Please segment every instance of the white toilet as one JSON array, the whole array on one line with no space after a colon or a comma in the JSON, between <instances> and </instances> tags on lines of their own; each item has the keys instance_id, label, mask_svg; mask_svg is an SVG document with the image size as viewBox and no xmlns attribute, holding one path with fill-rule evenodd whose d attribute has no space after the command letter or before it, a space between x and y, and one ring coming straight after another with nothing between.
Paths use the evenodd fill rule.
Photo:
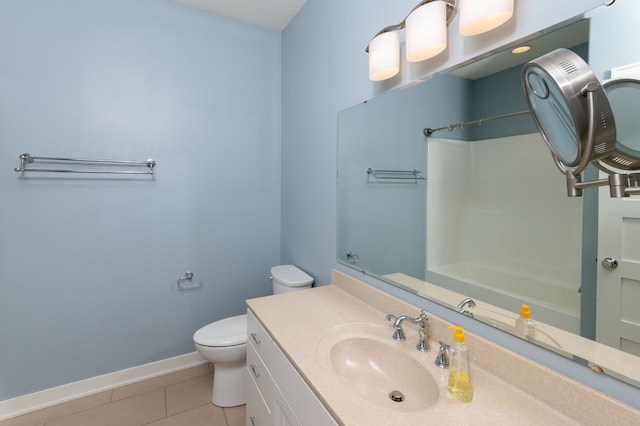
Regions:
<instances>
[{"instance_id":1,"label":"white toilet","mask_svg":"<svg viewBox=\"0 0 640 426\"><path fill-rule=\"evenodd\" d=\"M247 314L227 318L214 322L199 329L193 335L195 346L200 355L214 364L214 373L212 395L212 404L222 407L230 407L246 404L246 386L245 377L247 330ZM271 268L271 278L273 286L273 293L277 294L309 288L313 285L313 278L293 265L281 265Z\"/></svg>"}]
</instances>

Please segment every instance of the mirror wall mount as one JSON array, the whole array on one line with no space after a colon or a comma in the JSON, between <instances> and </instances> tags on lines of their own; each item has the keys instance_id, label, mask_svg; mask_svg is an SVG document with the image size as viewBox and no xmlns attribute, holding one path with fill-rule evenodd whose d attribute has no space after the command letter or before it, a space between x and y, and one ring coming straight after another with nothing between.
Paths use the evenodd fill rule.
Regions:
<instances>
[{"instance_id":1,"label":"mirror wall mount","mask_svg":"<svg viewBox=\"0 0 640 426\"><path fill-rule=\"evenodd\" d=\"M628 174L614 173L602 167L600 169L609 173L609 178L592 181L582 182L582 173L590 162L597 164L598 161L610 162L616 146L616 129L614 116L605 90L587 64L575 53L562 47L526 63L522 72L522 81L528 105L535 122L544 140L551 151L556 166L566 176L568 197L582 196L582 189L609 185L611 197L618 198L640 193L640 188L630 187Z\"/></svg>"}]
</instances>

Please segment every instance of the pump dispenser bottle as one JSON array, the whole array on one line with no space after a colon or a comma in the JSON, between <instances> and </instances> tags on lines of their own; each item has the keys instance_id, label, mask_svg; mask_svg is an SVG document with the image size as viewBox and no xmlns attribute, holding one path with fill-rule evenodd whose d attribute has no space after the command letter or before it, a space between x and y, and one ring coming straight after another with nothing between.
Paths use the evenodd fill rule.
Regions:
<instances>
[{"instance_id":1,"label":"pump dispenser bottle","mask_svg":"<svg viewBox=\"0 0 640 426\"><path fill-rule=\"evenodd\" d=\"M531 314L528 305L522 303L520 315L518 319L516 319L515 332L518 337L524 338L528 340L532 340L535 338L536 326L535 321L531 319Z\"/></svg>"},{"instance_id":2,"label":"pump dispenser bottle","mask_svg":"<svg viewBox=\"0 0 640 426\"><path fill-rule=\"evenodd\" d=\"M454 342L451 346L451 354L448 384L448 393L451 397L464 402L470 402L473 398L473 390L470 376L469 353L468 347L465 342L464 335L462 327L456 326L450 326L449 329L455 330L454 335Z\"/></svg>"}]
</instances>

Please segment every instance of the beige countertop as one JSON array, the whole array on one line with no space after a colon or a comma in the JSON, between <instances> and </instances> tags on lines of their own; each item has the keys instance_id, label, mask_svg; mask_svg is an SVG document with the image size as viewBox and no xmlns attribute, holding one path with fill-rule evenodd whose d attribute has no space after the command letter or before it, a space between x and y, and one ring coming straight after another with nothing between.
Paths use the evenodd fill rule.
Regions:
<instances>
[{"instance_id":1,"label":"beige countertop","mask_svg":"<svg viewBox=\"0 0 640 426\"><path fill-rule=\"evenodd\" d=\"M390 401L374 404L356 392L333 372L316 349L322 338L339 327L351 324L374 324L387 327L390 341L393 329L385 314L418 316L419 309L334 269L331 285L295 292L248 300L247 305L272 336L274 340L339 423L346 425L424 425L426 421L432 424L481 425L512 424L542 425L559 424L640 424L640 412L553 371L494 344L467 332L466 338L471 354L471 372L475 398L468 404L451 399L447 394L447 371L436 367L434 361L438 351L438 340L451 341L451 332L446 329L449 324L434 316L429 321L431 352L421 353L414 349L406 351L430 372L437 384L440 395L435 405L422 409ZM405 324L407 342L397 344L415 346L417 331L415 325Z\"/></svg>"},{"instance_id":2,"label":"beige countertop","mask_svg":"<svg viewBox=\"0 0 640 426\"><path fill-rule=\"evenodd\" d=\"M537 324L536 343L548 349L567 357L575 356L588 361L591 365L601 369L611 376L620 378L624 381L640 388L640 357L625 352L538 321ZM466 296L442 287L409 276L401 273L393 273L385 276L415 291L417 294L435 301L445 306L454 307ZM511 312L474 298L477 307L470 309L476 318L503 330L512 333L518 313Z\"/></svg>"}]
</instances>

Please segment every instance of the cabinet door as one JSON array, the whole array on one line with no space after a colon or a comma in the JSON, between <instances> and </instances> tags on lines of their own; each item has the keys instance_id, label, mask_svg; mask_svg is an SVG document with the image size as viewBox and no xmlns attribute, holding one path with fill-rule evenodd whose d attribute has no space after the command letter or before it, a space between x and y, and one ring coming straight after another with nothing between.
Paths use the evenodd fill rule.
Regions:
<instances>
[{"instance_id":1,"label":"cabinet door","mask_svg":"<svg viewBox=\"0 0 640 426\"><path fill-rule=\"evenodd\" d=\"M301 426L302 424L298 419L289 405L281 394L276 398L274 410L275 420L275 426Z\"/></svg>"},{"instance_id":2,"label":"cabinet door","mask_svg":"<svg viewBox=\"0 0 640 426\"><path fill-rule=\"evenodd\" d=\"M337 425L337 423L308 385L277 345L274 344L273 349L274 353L272 365L269 367L274 381L281 394L285 395L287 402L293 409L296 414L298 419L307 426L322 426Z\"/></svg>"}]
</instances>

